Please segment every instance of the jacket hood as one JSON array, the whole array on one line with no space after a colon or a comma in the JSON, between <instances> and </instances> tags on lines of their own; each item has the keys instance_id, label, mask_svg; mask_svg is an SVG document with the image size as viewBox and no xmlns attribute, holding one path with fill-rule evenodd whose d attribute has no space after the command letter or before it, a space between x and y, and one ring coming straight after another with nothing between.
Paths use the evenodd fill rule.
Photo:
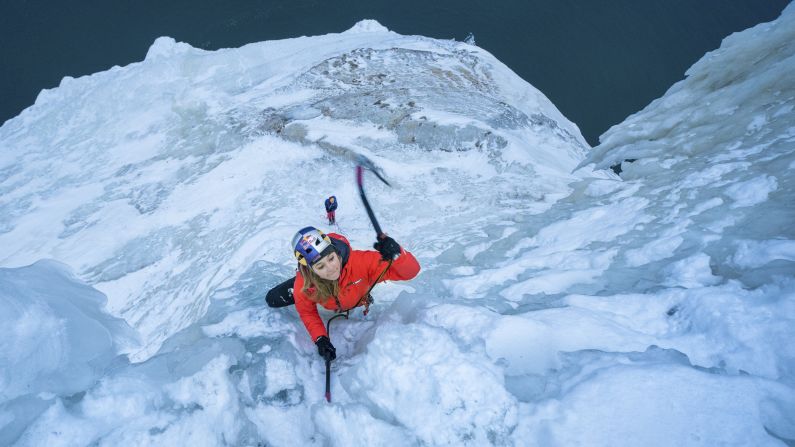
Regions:
<instances>
[{"instance_id":1,"label":"jacket hood","mask_svg":"<svg viewBox=\"0 0 795 447\"><path fill-rule=\"evenodd\" d=\"M349 258L351 249L349 245L345 241L332 237L330 237L332 244L339 254L341 258L341 269L345 267Z\"/></svg>"}]
</instances>

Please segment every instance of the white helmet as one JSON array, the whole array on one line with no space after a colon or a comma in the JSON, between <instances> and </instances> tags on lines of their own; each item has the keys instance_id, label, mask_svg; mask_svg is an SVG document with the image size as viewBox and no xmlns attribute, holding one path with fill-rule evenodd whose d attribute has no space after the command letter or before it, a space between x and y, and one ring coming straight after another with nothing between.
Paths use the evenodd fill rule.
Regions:
<instances>
[{"instance_id":1,"label":"white helmet","mask_svg":"<svg viewBox=\"0 0 795 447\"><path fill-rule=\"evenodd\" d=\"M326 254L326 250L333 250L333 246L330 237L321 231L313 227L309 226L298 231L292 240L292 244L294 251L294 255L300 264L306 266L310 266L316 262Z\"/></svg>"}]
</instances>

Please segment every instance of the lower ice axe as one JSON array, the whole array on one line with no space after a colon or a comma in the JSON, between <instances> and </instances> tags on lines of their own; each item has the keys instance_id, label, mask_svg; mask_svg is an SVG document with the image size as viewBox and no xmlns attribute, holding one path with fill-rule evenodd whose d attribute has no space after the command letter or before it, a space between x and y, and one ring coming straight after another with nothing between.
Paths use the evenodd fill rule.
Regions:
<instances>
[{"instance_id":1,"label":"lower ice axe","mask_svg":"<svg viewBox=\"0 0 795 447\"><path fill-rule=\"evenodd\" d=\"M326 372L325 381L325 395L327 402L331 402L330 376L331 370L331 361L326 360L325 363ZM339 317L343 317L348 318L347 312L335 315L328 320L327 325L327 332L330 340L330 325L333 320Z\"/></svg>"}]
</instances>

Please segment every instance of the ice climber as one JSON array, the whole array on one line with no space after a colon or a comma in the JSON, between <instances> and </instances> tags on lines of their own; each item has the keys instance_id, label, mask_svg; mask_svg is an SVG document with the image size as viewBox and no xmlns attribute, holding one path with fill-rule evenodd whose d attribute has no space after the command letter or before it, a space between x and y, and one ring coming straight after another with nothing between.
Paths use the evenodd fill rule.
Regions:
<instances>
[{"instance_id":1,"label":"ice climber","mask_svg":"<svg viewBox=\"0 0 795 447\"><path fill-rule=\"evenodd\" d=\"M325 208L327 213L328 221L329 225L332 225L336 223L335 211L336 211L338 204L335 196L331 196L325 200Z\"/></svg>"},{"instance_id":2,"label":"ice climber","mask_svg":"<svg viewBox=\"0 0 795 447\"><path fill-rule=\"evenodd\" d=\"M377 251L352 249L349 242L344 236L333 233L326 234L312 226L301 229L293 238L292 244L298 267L296 278L288 280L268 292L266 299L270 307L283 307L294 303L301 319L318 350L319 355L328 362L335 359L336 353L317 308L318 303L327 309L341 313L363 305L367 311L371 301L370 292L376 283L388 280L410 280L420 272L420 265L414 256L403 248L392 238L384 235L373 245Z\"/></svg>"}]
</instances>

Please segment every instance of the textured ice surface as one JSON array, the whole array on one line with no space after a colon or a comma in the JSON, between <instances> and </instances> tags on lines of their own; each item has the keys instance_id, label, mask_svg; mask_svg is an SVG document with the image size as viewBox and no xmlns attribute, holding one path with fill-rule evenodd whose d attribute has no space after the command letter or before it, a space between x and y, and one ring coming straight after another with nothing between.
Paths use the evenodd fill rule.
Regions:
<instances>
[{"instance_id":1,"label":"textured ice surface","mask_svg":"<svg viewBox=\"0 0 795 447\"><path fill-rule=\"evenodd\" d=\"M484 51L470 44L394 34L374 21L363 21L345 33L253 44L209 53L163 37L155 41L143 62L64 82L0 129L0 266L0 296L12 303L0 316L13 330L2 351L4 401L0 403L0 442L24 445L632 445L787 445L795 440L795 232L795 179L795 7L789 7L778 20L729 37L662 97L602 136L601 145L590 151L577 130L545 97ZM369 157L395 185L391 190L368 175L367 190L382 226L419 258L424 270L415 281L378 286L370 315L335 320L330 332L338 354L331 375L332 402L323 397L324 367L294 310L265 308L264 292L294 272L287 242L298 227L311 224L325 228L322 200L333 193L339 200L338 227L358 249L370 246L374 235L354 189L352 164L359 154ZM13 268L51 257L69 265L79 279L47 269L45 279L71 303L92 297L89 315L18 306L28 297L13 278L31 270ZM97 310L106 294L108 312L124 319L138 332L139 344L112 330L95 335L89 330L117 321ZM34 374L18 377L4 368L15 363L40 367L59 386L52 388ZM66 318L84 322L79 341L63 329ZM621 163L621 177L597 170ZM77 380L59 365L83 372ZM39 349L52 355L24 358Z\"/></svg>"}]
</instances>

